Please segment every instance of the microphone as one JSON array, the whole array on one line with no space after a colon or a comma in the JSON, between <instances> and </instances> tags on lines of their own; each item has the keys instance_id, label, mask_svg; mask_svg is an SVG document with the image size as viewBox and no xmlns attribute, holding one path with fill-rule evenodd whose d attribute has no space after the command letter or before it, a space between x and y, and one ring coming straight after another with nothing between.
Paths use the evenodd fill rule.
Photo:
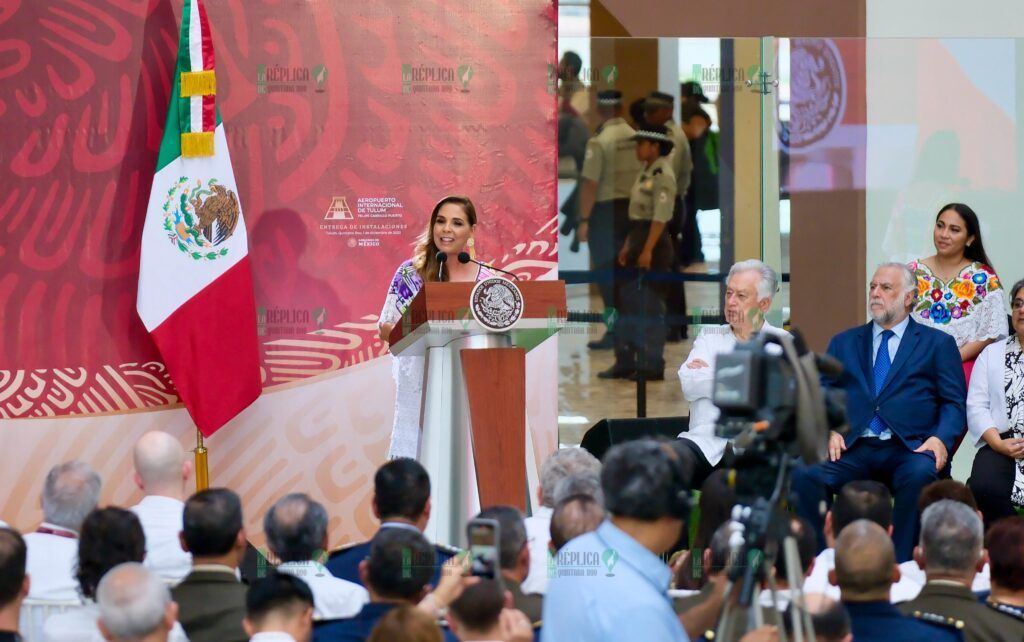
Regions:
<instances>
[{"instance_id":1,"label":"microphone","mask_svg":"<svg viewBox=\"0 0 1024 642\"><path fill-rule=\"evenodd\" d=\"M436 260L439 264L438 277L438 281L443 281L442 277L444 265L448 258L448 256L444 251L439 251L436 255Z\"/></svg>"},{"instance_id":2,"label":"microphone","mask_svg":"<svg viewBox=\"0 0 1024 642\"><path fill-rule=\"evenodd\" d=\"M468 252L463 251L458 254L458 261L463 264L466 264L472 262L488 269L510 275L516 280L520 280L518 276L511 272L473 259Z\"/></svg>"}]
</instances>

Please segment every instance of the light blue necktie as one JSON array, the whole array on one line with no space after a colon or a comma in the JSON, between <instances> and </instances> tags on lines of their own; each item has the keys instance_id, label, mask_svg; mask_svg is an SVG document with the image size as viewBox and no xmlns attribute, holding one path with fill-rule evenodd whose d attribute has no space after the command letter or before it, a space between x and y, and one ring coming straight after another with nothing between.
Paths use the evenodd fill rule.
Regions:
<instances>
[{"instance_id":1,"label":"light blue necktie","mask_svg":"<svg viewBox=\"0 0 1024 642\"><path fill-rule=\"evenodd\" d=\"M891 330L884 330L881 335L881 341L875 358L873 370L874 390L876 397L880 393L890 369L891 365L891 360L888 348L890 338L896 334ZM873 415L869 428L874 435L880 435L888 428L877 412Z\"/></svg>"}]
</instances>

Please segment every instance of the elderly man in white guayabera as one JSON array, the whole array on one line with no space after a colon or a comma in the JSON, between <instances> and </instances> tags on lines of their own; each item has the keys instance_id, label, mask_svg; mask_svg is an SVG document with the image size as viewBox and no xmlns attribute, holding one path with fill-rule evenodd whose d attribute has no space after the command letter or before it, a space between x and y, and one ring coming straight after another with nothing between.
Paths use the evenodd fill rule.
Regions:
<instances>
[{"instance_id":1,"label":"elderly man in white guayabera","mask_svg":"<svg viewBox=\"0 0 1024 642\"><path fill-rule=\"evenodd\" d=\"M678 435L692 456L694 475L692 486L697 489L714 470L727 466L733 457L729 440L715 436L715 425L720 413L712 401L715 361L718 355L731 352L739 342L750 341L758 332L785 333L766 322L765 317L779 288L779 280L775 270L761 261L753 259L736 263L729 269L725 298L725 310L726 324L702 327L686 360L678 370L683 394L689 404L689 430Z\"/></svg>"}]
</instances>

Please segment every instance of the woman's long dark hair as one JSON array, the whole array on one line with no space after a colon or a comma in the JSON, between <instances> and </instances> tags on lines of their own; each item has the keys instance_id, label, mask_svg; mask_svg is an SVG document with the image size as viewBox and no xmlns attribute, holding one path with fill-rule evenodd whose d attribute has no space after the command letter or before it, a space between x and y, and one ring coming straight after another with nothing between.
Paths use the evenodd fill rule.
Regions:
<instances>
[{"instance_id":1,"label":"woman's long dark hair","mask_svg":"<svg viewBox=\"0 0 1024 642\"><path fill-rule=\"evenodd\" d=\"M964 221L968 237L974 236L974 241L964 249L964 257L970 260L981 263L996 271L986 252L983 245L979 221L978 217L971 207L962 203L949 203L941 208L936 216L936 222L942 213L948 210L954 210Z\"/></svg>"},{"instance_id":2,"label":"woman's long dark hair","mask_svg":"<svg viewBox=\"0 0 1024 642\"><path fill-rule=\"evenodd\" d=\"M440 200L434 207L426 230L416 242L412 264L424 282L438 280L439 263L436 258L438 250L433 237L433 227L442 206L448 203L454 203L460 205L466 214L468 224L472 227L477 224L477 216L475 206L468 197L459 195L449 195Z\"/></svg>"}]
</instances>

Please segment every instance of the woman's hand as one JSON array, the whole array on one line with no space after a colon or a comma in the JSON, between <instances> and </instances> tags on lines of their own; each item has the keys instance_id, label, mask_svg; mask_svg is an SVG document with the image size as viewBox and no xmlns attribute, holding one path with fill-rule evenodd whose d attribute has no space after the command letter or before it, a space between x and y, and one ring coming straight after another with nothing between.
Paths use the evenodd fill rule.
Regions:
<instances>
[{"instance_id":1,"label":"woman's hand","mask_svg":"<svg viewBox=\"0 0 1024 642\"><path fill-rule=\"evenodd\" d=\"M1014 459L1019 459L1024 458L1024 439L1018 438L1003 438L989 445L994 451L1004 456Z\"/></svg>"},{"instance_id":2,"label":"woman's hand","mask_svg":"<svg viewBox=\"0 0 1024 642\"><path fill-rule=\"evenodd\" d=\"M389 343L389 336L396 323L380 323L379 326L379 335L380 339L386 343Z\"/></svg>"}]
</instances>

